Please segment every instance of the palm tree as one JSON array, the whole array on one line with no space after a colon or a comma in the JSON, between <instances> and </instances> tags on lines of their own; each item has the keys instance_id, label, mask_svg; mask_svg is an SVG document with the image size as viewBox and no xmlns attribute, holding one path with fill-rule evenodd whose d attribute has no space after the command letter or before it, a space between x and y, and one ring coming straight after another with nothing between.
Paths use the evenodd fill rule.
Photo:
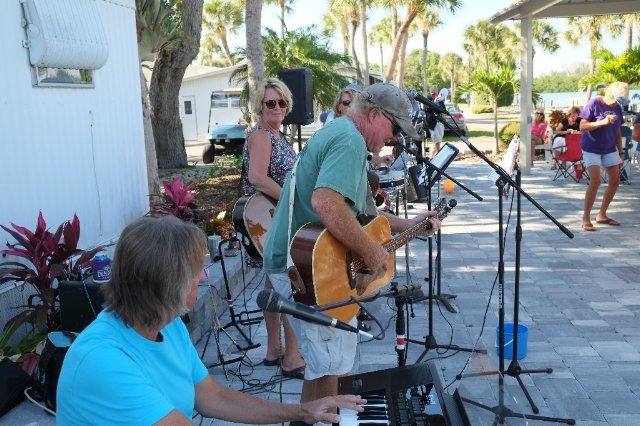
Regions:
<instances>
[{"instance_id":1,"label":"palm tree","mask_svg":"<svg viewBox=\"0 0 640 426\"><path fill-rule=\"evenodd\" d=\"M599 49L599 45L602 38L602 27L605 27L615 38L621 33L622 27L617 19L609 16L589 16L585 17L574 17L568 18L569 29L563 34L565 39L576 46L582 38L586 37L590 45L590 73L593 74L596 68L596 56ZM588 101L591 97L593 85L588 83L586 91L586 100Z\"/></svg>"},{"instance_id":2,"label":"palm tree","mask_svg":"<svg viewBox=\"0 0 640 426\"><path fill-rule=\"evenodd\" d=\"M515 78L515 67L509 66L501 66L497 67L493 66L486 70L481 70L474 75L470 83L461 87L461 90L470 92L473 91L487 96L490 100L493 108L494 118L494 135L495 141L494 152L499 153L498 122L498 109L501 99L505 99L512 98L514 92L518 90L518 83Z\"/></svg>"},{"instance_id":3,"label":"palm tree","mask_svg":"<svg viewBox=\"0 0 640 426\"><path fill-rule=\"evenodd\" d=\"M210 38L217 39L224 54L227 59L229 66L234 65L236 62L229 48L227 38L228 33L235 34L244 22L243 15L244 5L244 1L238 0L210 0L204 5L203 21L203 25L208 32L205 36L205 40Z\"/></svg>"},{"instance_id":4,"label":"palm tree","mask_svg":"<svg viewBox=\"0 0 640 426\"><path fill-rule=\"evenodd\" d=\"M428 38L431 30L439 26L443 23L439 18L439 12L428 8L424 12L417 17L417 23L422 31L423 42L422 57L423 79L423 93L427 93L429 87L428 83L427 64Z\"/></svg>"},{"instance_id":5,"label":"palm tree","mask_svg":"<svg viewBox=\"0 0 640 426\"><path fill-rule=\"evenodd\" d=\"M280 12L280 36L284 39L286 27L285 22L285 17L286 13L293 11L291 6L295 0L266 0L266 4L274 4L279 6Z\"/></svg>"},{"instance_id":6,"label":"palm tree","mask_svg":"<svg viewBox=\"0 0 640 426\"><path fill-rule=\"evenodd\" d=\"M442 74L446 76L450 80L451 94L451 99L454 103L457 98L455 97L458 79L459 71L464 65L461 56L455 53L446 53L442 58L439 64L439 68Z\"/></svg>"},{"instance_id":7,"label":"palm tree","mask_svg":"<svg viewBox=\"0 0 640 426\"><path fill-rule=\"evenodd\" d=\"M398 70L396 76L396 80L397 84L400 88L404 87L404 79L406 56L406 46L409 38L416 32L418 28L414 21L409 27L408 31L404 35L402 40L402 44L400 49L400 53L398 59Z\"/></svg>"},{"instance_id":8,"label":"palm tree","mask_svg":"<svg viewBox=\"0 0 640 426\"><path fill-rule=\"evenodd\" d=\"M363 51L363 59L364 63L363 76L363 89L369 85L369 68L368 47L367 24L367 12L368 0L359 0L359 16L361 24L361 44Z\"/></svg>"},{"instance_id":9,"label":"palm tree","mask_svg":"<svg viewBox=\"0 0 640 426\"><path fill-rule=\"evenodd\" d=\"M196 57L198 53L202 24L203 0L182 0L180 4L180 18L181 30L184 35L181 39L166 44L160 49L152 74L149 95L151 107L151 116L159 168L178 168L187 166L187 159L179 111L179 91L186 68Z\"/></svg>"},{"instance_id":10,"label":"palm tree","mask_svg":"<svg viewBox=\"0 0 640 426\"><path fill-rule=\"evenodd\" d=\"M370 42L378 44L380 51L380 69L384 72L384 64L383 45L390 45L393 41L391 20L391 16L387 16L377 24L373 26L370 37Z\"/></svg>"},{"instance_id":11,"label":"palm tree","mask_svg":"<svg viewBox=\"0 0 640 426\"><path fill-rule=\"evenodd\" d=\"M387 82L391 80L395 72L396 63L400 54L403 43L403 38L408 35L410 26L414 19L430 5L437 7L444 7L446 4L452 13L461 5L461 0L402 0L398 2L394 0L387 0L387 7L395 6L396 3L406 6L407 10L406 15L402 22L394 39L391 58L385 74L385 81Z\"/></svg>"},{"instance_id":12,"label":"palm tree","mask_svg":"<svg viewBox=\"0 0 640 426\"><path fill-rule=\"evenodd\" d=\"M483 63L485 71L489 70L491 63L495 61L501 63L509 62L513 59L505 61L507 54L504 50L512 50L504 47L508 44L504 42L512 38L512 31L502 24L495 25L491 24L486 20L481 20L475 25L468 26L464 32L464 38L467 44L475 54L479 55Z\"/></svg>"},{"instance_id":13,"label":"palm tree","mask_svg":"<svg viewBox=\"0 0 640 426\"><path fill-rule=\"evenodd\" d=\"M638 29L638 39L640 43L640 13L636 13L634 14L626 14L621 16L621 20L624 22L625 30L625 50L629 50L633 48L633 30L634 24Z\"/></svg>"},{"instance_id":14,"label":"palm tree","mask_svg":"<svg viewBox=\"0 0 640 426\"><path fill-rule=\"evenodd\" d=\"M343 45L343 52L346 56L349 52L350 38L349 22L347 17L343 14L339 13L339 11L329 8L323 18L323 33L328 36L334 33L339 29Z\"/></svg>"},{"instance_id":15,"label":"palm tree","mask_svg":"<svg viewBox=\"0 0 640 426\"><path fill-rule=\"evenodd\" d=\"M292 31L285 31L285 38L280 38L275 31L268 29L262 39L265 60L264 65L264 76L276 76L280 69L307 67L311 70L313 77L313 96L316 104L323 108L330 106L333 102L336 93L350 82L347 79L334 71L336 66L348 63L349 56L333 52L329 46L329 38L316 34L315 27L311 27ZM247 83L247 67L241 66L231 75L231 80L240 84ZM239 55L245 55L245 50L239 49Z\"/></svg>"},{"instance_id":16,"label":"palm tree","mask_svg":"<svg viewBox=\"0 0 640 426\"><path fill-rule=\"evenodd\" d=\"M144 136L147 170L148 190L151 197L160 193L158 170L158 164L150 112L148 85L142 69L144 63L155 62L157 54L164 44L180 38L181 34L177 17L173 12L173 4L160 0L136 0L136 23L138 50L140 65L140 80L141 86Z\"/></svg>"},{"instance_id":17,"label":"palm tree","mask_svg":"<svg viewBox=\"0 0 640 426\"><path fill-rule=\"evenodd\" d=\"M355 42L357 29L360 24L360 15L359 0L329 0L329 9L331 13L342 17L341 20L343 19L349 23L349 51L354 69L355 69L357 81L361 84L364 84L363 80L364 80L359 60L355 48Z\"/></svg>"},{"instance_id":18,"label":"palm tree","mask_svg":"<svg viewBox=\"0 0 640 426\"><path fill-rule=\"evenodd\" d=\"M257 87L265 78L264 50L262 45L261 28L262 0L246 0L245 17L246 45L246 59L247 63L246 67L245 76L247 83L247 97L253 98ZM254 113L251 121L257 122L257 117Z\"/></svg>"}]
</instances>

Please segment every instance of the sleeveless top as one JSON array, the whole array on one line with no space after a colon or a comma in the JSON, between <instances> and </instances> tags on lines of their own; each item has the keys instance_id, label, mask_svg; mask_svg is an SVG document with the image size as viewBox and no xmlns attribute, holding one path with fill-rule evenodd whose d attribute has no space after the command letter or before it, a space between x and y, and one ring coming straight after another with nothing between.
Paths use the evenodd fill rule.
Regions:
<instances>
[{"instance_id":1,"label":"sleeveless top","mask_svg":"<svg viewBox=\"0 0 640 426\"><path fill-rule=\"evenodd\" d=\"M247 140L252 133L258 130L266 131L270 136L272 148L271 156L267 172L267 176L283 187L287 173L293 166L296 158L296 154L293 148L288 142L284 134L281 133L277 136L270 130L263 127L259 123L247 132ZM256 192L254 187L251 184L248 178L249 172L249 164L250 158L248 148L248 143L245 143L243 149L243 171L242 175L243 187L246 194L252 194Z\"/></svg>"}]
</instances>

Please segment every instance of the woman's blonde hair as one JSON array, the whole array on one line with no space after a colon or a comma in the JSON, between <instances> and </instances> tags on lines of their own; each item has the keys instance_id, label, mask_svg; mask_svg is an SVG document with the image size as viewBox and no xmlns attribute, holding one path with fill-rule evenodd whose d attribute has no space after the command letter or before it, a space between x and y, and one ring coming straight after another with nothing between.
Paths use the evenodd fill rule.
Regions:
<instances>
[{"instance_id":1,"label":"woman's blonde hair","mask_svg":"<svg viewBox=\"0 0 640 426\"><path fill-rule=\"evenodd\" d=\"M291 92L284 82L275 78L269 78L262 81L256 89L255 95L251 102L252 111L260 118L262 118L262 111L264 99L267 88L272 88L278 92L287 104L287 114L293 109L293 101Z\"/></svg>"}]
</instances>

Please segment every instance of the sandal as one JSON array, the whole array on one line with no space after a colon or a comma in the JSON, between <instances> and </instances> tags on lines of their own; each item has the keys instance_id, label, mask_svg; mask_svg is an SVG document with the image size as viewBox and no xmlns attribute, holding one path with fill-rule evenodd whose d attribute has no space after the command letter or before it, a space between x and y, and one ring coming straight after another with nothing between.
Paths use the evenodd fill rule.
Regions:
<instances>
[{"instance_id":1,"label":"sandal","mask_svg":"<svg viewBox=\"0 0 640 426\"><path fill-rule=\"evenodd\" d=\"M294 369L289 371L287 370L282 369L282 376L284 377L296 379L304 380L304 374L306 366L306 365Z\"/></svg>"},{"instance_id":2,"label":"sandal","mask_svg":"<svg viewBox=\"0 0 640 426\"><path fill-rule=\"evenodd\" d=\"M265 357L265 358L262 363L263 365L268 366L278 366L282 363L281 362L282 357L271 360L270 360Z\"/></svg>"},{"instance_id":3,"label":"sandal","mask_svg":"<svg viewBox=\"0 0 640 426\"><path fill-rule=\"evenodd\" d=\"M619 226L620 224L619 222L615 220L610 218L605 218L607 219L596 220L596 223L601 224L605 224L613 226Z\"/></svg>"},{"instance_id":4,"label":"sandal","mask_svg":"<svg viewBox=\"0 0 640 426\"><path fill-rule=\"evenodd\" d=\"M588 223L589 224L582 224L582 230L585 231L596 231L596 229L592 224Z\"/></svg>"}]
</instances>

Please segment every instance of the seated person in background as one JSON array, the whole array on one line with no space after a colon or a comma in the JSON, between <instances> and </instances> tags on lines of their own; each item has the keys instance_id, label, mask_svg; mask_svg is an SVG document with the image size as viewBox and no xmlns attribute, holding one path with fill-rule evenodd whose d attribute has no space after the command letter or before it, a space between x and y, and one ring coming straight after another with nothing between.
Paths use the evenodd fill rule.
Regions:
<instances>
[{"instance_id":1,"label":"seated person in background","mask_svg":"<svg viewBox=\"0 0 640 426\"><path fill-rule=\"evenodd\" d=\"M544 110L540 109L536 111L533 123L531 125L531 164L533 167L533 162L535 158L535 146L540 145L545 143L545 133L547 129L548 124L545 120L545 115Z\"/></svg>"},{"instance_id":2,"label":"seated person in background","mask_svg":"<svg viewBox=\"0 0 640 426\"><path fill-rule=\"evenodd\" d=\"M180 317L192 307L196 299L199 277L207 250L205 234L197 226L170 216L140 218L124 229L116 246L111 280L102 287L106 307L91 324L79 335L65 356L57 388L57 425L174 425L191 426L194 407L204 417L214 417L240 423L277 423L293 420L309 422L337 422L336 405L363 411L357 404L364 402L359 397L346 395L329 397L298 404L284 404L265 400L228 388L215 381L199 358L186 327Z\"/></svg>"},{"instance_id":3,"label":"seated person in background","mask_svg":"<svg viewBox=\"0 0 640 426\"><path fill-rule=\"evenodd\" d=\"M640 142L640 113L637 113L633 124L632 135L632 140L637 141L635 142Z\"/></svg>"},{"instance_id":4,"label":"seated person in background","mask_svg":"<svg viewBox=\"0 0 640 426\"><path fill-rule=\"evenodd\" d=\"M581 118L579 116L581 109L573 105L568 111L566 116L559 123L554 133L554 137L552 147L553 160L551 169L557 168L557 158L561 156L566 150L565 134L579 134L581 133L579 129Z\"/></svg>"}]
</instances>

